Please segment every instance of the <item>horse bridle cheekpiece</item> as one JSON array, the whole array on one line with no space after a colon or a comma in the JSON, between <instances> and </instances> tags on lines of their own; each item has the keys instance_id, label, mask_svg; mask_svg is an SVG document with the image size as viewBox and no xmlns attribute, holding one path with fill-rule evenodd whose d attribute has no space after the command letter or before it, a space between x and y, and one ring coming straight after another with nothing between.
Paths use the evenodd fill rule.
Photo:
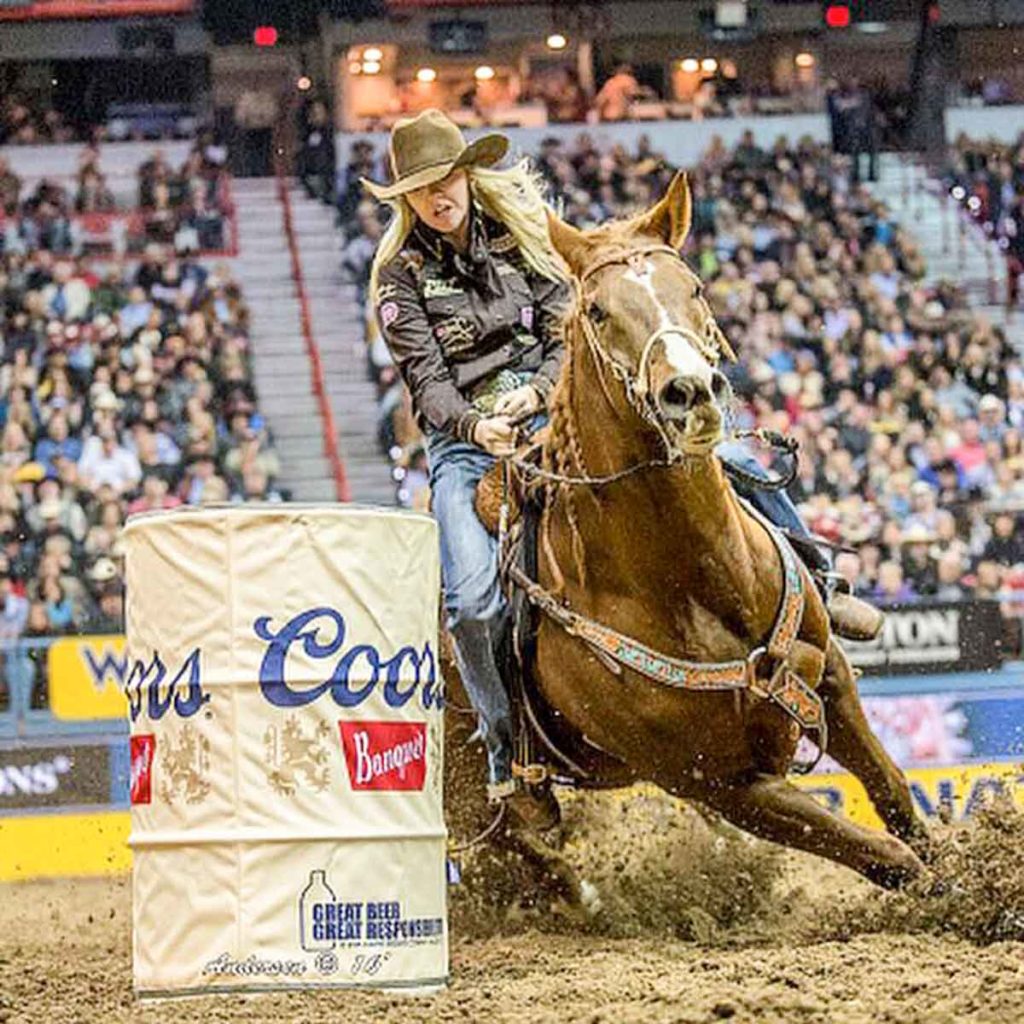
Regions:
<instances>
[{"instance_id":1,"label":"horse bridle cheekpiece","mask_svg":"<svg viewBox=\"0 0 1024 1024\"><path fill-rule=\"evenodd\" d=\"M615 265L625 265L638 273L645 272L647 256L658 253L671 255L675 261L686 267L678 252L667 244L653 244L614 252L585 269L576 282L578 317L587 343L599 366L605 366L624 387L631 407L658 433L670 462L678 461L690 453L669 436L650 388L650 358L655 345L669 335L681 336L705 362L715 369L723 355L735 362L736 356L709 308L708 321L713 329L714 337L702 337L687 326L679 324L664 325L655 330L645 341L635 374L607 351L601 342L596 328L585 310L583 289L587 281L599 271Z\"/></svg>"}]
</instances>

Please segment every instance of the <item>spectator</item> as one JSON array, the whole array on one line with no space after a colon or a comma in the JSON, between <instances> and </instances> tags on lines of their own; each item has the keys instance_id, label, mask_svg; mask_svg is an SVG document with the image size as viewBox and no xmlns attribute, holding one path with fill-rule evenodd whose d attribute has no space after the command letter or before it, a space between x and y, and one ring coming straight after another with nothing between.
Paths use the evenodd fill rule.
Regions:
<instances>
[{"instance_id":1,"label":"spectator","mask_svg":"<svg viewBox=\"0 0 1024 1024\"><path fill-rule=\"evenodd\" d=\"M627 62L616 65L613 73L605 82L595 97L593 107L599 120L604 121L620 121L628 118L630 105L641 95L649 94L650 90L642 88L634 76L632 67Z\"/></svg>"},{"instance_id":2,"label":"spectator","mask_svg":"<svg viewBox=\"0 0 1024 1024\"><path fill-rule=\"evenodd\" d=\"M0 640L7 641L19 638L25 631L27 624L29 609L29 603L24 596L19 595L15 592L13 583L9 575L5 575L0 578Z\"/></svg>"}]
</instances>

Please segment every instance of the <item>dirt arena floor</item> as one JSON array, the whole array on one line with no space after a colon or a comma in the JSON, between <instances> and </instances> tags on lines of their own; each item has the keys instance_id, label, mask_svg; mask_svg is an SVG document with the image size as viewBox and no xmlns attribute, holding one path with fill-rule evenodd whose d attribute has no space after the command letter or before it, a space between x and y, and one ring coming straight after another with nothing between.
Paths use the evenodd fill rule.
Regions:
<instances>
[{"instance_id":1,"label":"dirt arena floor","mask_svg":"<svg viewBox=\"0 0 1024 1024\"><path fill-rule=\"evenodd\" d=\"M948 829L938 860L947 882L926 896L883 894L841 869L748 840L664 799L639 798L612 804L593 797L569 809L566 854L597 888L603 906L587 921L556 911L545 901L509 912L502 890L494 865L467 865L465 885L452 891L452 983L446 992L428 998L344 992L211 998L138 1006L131 995L130 887L127 879L36 882L0 887L0 1022L7 1024L195 1024L211 1022L499 1022L737 1022L818 1024L1024 1022L1024 818L1008 810L968 829Z\"/></svg>"}]
</instances>

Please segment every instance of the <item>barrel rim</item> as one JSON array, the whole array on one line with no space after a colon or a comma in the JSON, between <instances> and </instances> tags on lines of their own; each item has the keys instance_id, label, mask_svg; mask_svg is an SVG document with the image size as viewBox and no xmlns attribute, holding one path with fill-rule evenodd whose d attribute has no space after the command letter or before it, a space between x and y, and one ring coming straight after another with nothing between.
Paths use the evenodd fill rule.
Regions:
<instances>
[{"instance_id":1,"label":"barrel rim","mask_svg":"<svg viewBox=\"0 0 1024 1024\"><path fill-rule=\"evenodd\" d=\"M392 516L431 523L437 523L431 514L404 508L367 503L317 502L264 502L235 503L227 502L195 506L183 505L169 509L147 510L134 513L128 516L123 528L126 532L134 526L150 525L155 522L169 522L175 519L195 518L204 514L214 512L218 513L231 512L235 514L269 512L280 514L286 511L300 513L305 510L324 511Z\"/></svg>"}]
</instances>

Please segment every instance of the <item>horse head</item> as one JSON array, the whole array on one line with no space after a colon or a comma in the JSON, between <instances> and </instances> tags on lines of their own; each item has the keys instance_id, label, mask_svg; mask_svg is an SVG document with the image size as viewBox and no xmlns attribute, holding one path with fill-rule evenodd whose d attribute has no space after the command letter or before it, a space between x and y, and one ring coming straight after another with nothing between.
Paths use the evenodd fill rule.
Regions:
<instances>
[{"instance_id":1,"label":"horse head","mask_svg":"<svg viewBox=\"0 0 1024 1024\"><path fill-rule=\"evenodd\" d=\"M564 261L576 283L576 303L567 320L568 346L582 340L590 351L609 402L621 410L623 400L662 439L668 459L709 453L723 438L723 403L729 393L729 384L717 367L722 357L735 358L705 298L702 283L678 253L690 229L692 203L685 174L677 173L664 197L649 210L633 219L582 232L549 213L549 229L553 246ZM624 388L616 397L605 385L607 370Z\"/></svg>"}]
</instances>

